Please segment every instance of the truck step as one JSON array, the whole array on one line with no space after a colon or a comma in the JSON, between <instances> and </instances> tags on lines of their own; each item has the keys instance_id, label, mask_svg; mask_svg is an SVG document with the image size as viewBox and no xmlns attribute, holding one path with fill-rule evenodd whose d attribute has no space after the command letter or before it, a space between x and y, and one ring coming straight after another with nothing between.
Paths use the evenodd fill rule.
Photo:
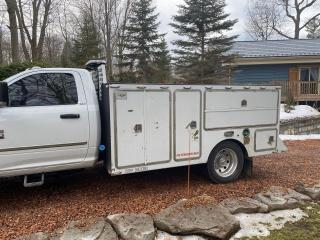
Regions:
<instances>
[{"instance_id":1,"label":"truck step","mask_svg":"<svg viewBox=\"0 0 320 240\"><path fill-rule=\"evenodd\" d=\"M23 186L27 188L36 187L42 186L44 183L44 178L45 180L44 174L35 174L31 175L28 175L24 176L24 179Z\"/></svg>"}]
</instances>

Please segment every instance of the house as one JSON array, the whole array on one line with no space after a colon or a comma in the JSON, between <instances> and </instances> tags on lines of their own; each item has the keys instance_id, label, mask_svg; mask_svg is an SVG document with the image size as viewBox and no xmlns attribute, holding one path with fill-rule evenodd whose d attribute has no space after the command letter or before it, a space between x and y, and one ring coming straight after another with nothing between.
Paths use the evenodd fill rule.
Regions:
<instances>
[{"instance_id":1,"label":"house","mask_svg":"<svg viewBox=\"0 0 320 240\"><path fill-rule=\"evenodd\" d=\"M273 85L277 85L282 86L283 100L290 94L294 97L296 102L320 102L320 39L305 39L301 40L279 40L257 41L242 41L236 42L229 53L237 55L232 65L234 70L231 78L232 84Z\"/></svg>"}]
</instances>

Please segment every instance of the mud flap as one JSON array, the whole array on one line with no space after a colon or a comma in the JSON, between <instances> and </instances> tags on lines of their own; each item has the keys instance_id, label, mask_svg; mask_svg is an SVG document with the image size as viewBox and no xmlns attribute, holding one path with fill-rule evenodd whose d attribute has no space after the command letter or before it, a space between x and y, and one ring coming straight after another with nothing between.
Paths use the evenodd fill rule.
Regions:
<instances>
[{"instance_id":1,"label":"mud flap","mask_svg":"<svg viewBox=\"0 0 320 240\"><path fill-rule=\"evenodd\" d=\"M242 175L244 178L248 178L252 177L253 173L253 162L252 158L248 157L246 157L244 163L244 165Z\"/></svg>"},{"instance_id":2,"label":"mud flap","mask_svg":"<svg viewBox=\"0 0 320 240\"><path fill-rule=\"evenodd\" d=\"M284 143L280 138L279 136L278 138L278 142L277 151L278 153L287 152L288 150L288 149Z\"/></svg>"}]
</instances>

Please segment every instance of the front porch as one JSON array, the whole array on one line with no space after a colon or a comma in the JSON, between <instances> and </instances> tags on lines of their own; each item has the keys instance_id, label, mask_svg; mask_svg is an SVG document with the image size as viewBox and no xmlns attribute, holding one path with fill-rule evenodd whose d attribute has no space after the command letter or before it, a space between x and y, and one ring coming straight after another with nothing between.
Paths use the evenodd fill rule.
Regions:
<instances>
[{"instance_id":1,"label":"front porch","mask_svg":"<svg viewBox=\"0 0 320 240\"><path fill-rule=\"evenodd\" d=\"M287 97L291 94L296 102L309 102L307 101L314 102L320 102L320 81L314 81L310 82L302 81L291 81L293 82L285 81L272 81L272 85L277 86L281 86L282 88L282 101L285 101Z\"/></svg>"}]
</instances>

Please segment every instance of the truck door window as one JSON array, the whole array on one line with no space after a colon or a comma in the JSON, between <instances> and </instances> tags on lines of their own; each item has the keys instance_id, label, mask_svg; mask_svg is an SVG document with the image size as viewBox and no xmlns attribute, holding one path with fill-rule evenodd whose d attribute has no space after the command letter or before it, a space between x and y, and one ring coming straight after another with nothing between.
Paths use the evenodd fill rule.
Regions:
<instances>
[{"instance_id":1,"label":"truck door window","mask_svg":"<svg viewBox=\"0 0 320 240\"><path fill-rule=\"evenodd\" d=\"M10 106L14 107L29 106L39 106L58 105L62 105L77 104L78 100L76 85L75 80L72 74L66 73L43 73L31 75L19 80L13 84L9 85L9 98Z\"/></svg>"}]
</instances>

